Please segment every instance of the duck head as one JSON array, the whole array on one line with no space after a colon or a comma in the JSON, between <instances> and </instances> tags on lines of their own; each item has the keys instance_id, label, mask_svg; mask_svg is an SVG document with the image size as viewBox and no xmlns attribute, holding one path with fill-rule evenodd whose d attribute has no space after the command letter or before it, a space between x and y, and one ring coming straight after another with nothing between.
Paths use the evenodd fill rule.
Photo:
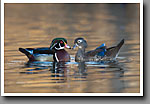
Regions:
<instances>
[{"instance_id":1,"label":"duck head","mask_svg":"<svg viewBox=\"0 0 150 104\"><path fill-rule=\"evenodd\" d=\"M85 38L76 38L74 42L73 50L74 49L77 47L80 49L84 49L87 48L87 44L86 40L83 39Z\"/></svg>"},{"instance_id":2,"label":"duck head","mask_svg":"<svg viewBox=\"0 0 150 104\"><path fill-rule=\"evenodd\" d=\"M67 44L67 40L64 38L55 38L54 40L53 38L51 45L50 44L50 49L59 50L61 50L65 48L71 49L72 48L68 45Z\"/></svg>"}]
</instances>

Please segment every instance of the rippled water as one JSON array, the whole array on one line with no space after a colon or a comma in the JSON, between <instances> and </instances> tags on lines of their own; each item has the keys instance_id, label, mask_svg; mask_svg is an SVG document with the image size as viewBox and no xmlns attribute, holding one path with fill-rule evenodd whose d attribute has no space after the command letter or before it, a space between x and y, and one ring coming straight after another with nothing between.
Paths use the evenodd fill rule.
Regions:
<instances>
[{"instance_id":1,"label":"rippled water","mask_svg":"<svg viewBox=\"0 0 150 104\"><path fill-rule=\"evenodd\" d=\"M41 93L60 92L58 93L66 92L66 93L70 92L79 93L92 92L101 93L120 92L131 93L140 91L140 62L139 55L140 57L139 24L139 4L5 4L5 26L4 45L5 43L4 52L4 72L5 76L4 80L5 88L5 93L19 92L26 93L26 92L30 93L34 92ZM94 49L102 43L106 43L107 47L115 45L123 38L125 39L125 45L121 48L119 56L117 59L119 61L111 63L95 62L78 63L74 61L74 57L77 50L67 50L70 54L72 58L71 62L63 63L59 63L59 65L55 65L51 62L38 62L28 63L28 60L26 56L18 51L18 48L21 47L26 48L49 47L52 39L58 37L63 37L67 39L70 46L73 46L73 42L75 38L79 37L83 37L87 40L88 44L87 51Z\"/></svg>"}]
</instances>

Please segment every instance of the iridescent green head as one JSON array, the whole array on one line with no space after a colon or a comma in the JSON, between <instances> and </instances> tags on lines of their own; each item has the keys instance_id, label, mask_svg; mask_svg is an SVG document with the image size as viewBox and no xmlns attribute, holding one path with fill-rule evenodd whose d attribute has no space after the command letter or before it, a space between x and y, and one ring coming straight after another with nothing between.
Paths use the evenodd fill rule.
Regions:
<instances>
[{"instance_id":1,"label":"iridescent green head","mask_svg":"<svg viewBox=\"0 0 150 104\"><path fill-rule=\"evenodd\" d=\"M66 48L67 48L71 49L71 47L67 45L67 40L64 38L55 38L54 40L53 38L51 45L50 44L50 49L60 50Z\"/></svg>"}]
</instances>

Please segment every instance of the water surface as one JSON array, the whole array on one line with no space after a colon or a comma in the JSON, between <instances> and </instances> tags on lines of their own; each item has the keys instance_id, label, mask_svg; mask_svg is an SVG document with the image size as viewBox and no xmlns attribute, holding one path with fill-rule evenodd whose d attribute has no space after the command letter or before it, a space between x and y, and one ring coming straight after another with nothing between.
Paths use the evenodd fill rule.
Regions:
<instances>
[{"instance_id":1,"label":"water surface","mask_svg":"<svg viewBox=\"0 0 150 104\"><path fill-rule=\"evenodd\" d=\"M140 61L139 57L140 53L139 28L139 4L5 4L5 24L4 45L5 43L4 52L4 74L5 76L4 81L5 87L4 92L7 93L73 93L85 93L89 92L94 93L136 93L140 92ZM125 38L125 43L120 52L117 62L112 63L94 62L78 63L74 61L74 56L77 50L67 50L70 54L72 58L71 62L55 65L51 62L39 63L38 62L28 63L28 60L26 56L18 51L18 47L28 48L49 47L52 39L57 37L63 37L67 39L70 46L73 46L73 42L75 38L79 37L83 37L87 40L88 44L87 51L94 49L103 43L104 43L109 47L118 44L121 39Z\"/></svg>"}]
</instances>

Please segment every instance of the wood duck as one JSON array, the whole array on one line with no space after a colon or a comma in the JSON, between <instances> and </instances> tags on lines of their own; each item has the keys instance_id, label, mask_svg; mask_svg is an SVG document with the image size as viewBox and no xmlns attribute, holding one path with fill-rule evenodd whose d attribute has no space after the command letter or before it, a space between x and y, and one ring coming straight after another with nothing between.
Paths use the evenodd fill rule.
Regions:
<instances>
[{"instance_id":1,"label":"wood duck","mask_svg":"<svg viewBox=\"0 0 150 104\"><path fill-rule=\"evenodd\" d=\"M34 48L19 48L19 51L23 53L28 57L29 61L48 61L61 62L65 62L70 61L70 56L67 51L66 52L64 48L68 48L71 49L71 47L67 45L67 40L64 38L57 38L53 39L53 40L50 46L50 47Z\"/></svg>"},{"instance_id":2,"label":"wood duck","mask_svg":"<svg viewBox=\"0 0 150 104\"><path fill-rule=\"evenodd\" d=\"M76 38L74 42L73 50L74 49L77 47L78 47L78 50L75 56L75 61L79 62L80 61L94 61L109 60L115 60L119 53L120 48L121 48L124 43L124 39L122 39L120 43L118 45L108 48L104 45L106 44L104 43L98 47L94 50L93 50L86 52L85 53L85 48L87 48L87 43L85 39L83 38Z\"/></svg>"}]
</instances>

